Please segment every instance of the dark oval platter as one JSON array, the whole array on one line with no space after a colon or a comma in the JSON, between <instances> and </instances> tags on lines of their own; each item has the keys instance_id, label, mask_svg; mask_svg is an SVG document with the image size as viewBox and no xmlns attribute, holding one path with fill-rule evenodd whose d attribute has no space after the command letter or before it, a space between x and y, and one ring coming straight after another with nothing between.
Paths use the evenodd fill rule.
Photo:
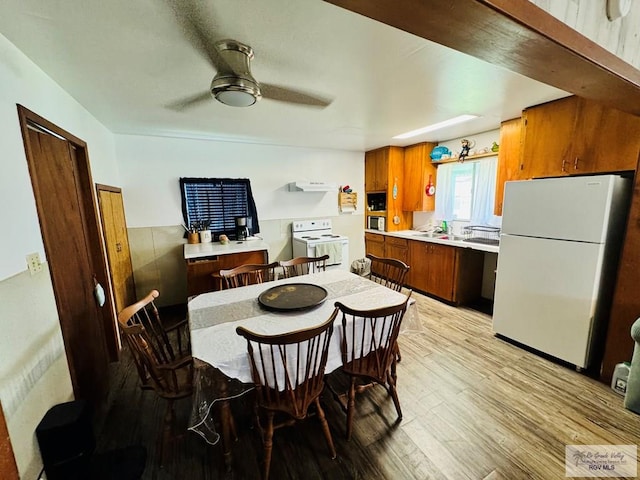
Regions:
<instances>
[{"instance_id":1,"label":"dark oval platter","mask_svg":"<svg viewBox=\"0 0 640 480\"><path fill-rule=\"evenodd\" d=\"M295 311L308 309L319 305L324 302L328 294L327 290L317 285L302 283L290 283L276 286L262 292L258 298L260 305L266 309L276 311Z\"/></svg>"}]
</instances>

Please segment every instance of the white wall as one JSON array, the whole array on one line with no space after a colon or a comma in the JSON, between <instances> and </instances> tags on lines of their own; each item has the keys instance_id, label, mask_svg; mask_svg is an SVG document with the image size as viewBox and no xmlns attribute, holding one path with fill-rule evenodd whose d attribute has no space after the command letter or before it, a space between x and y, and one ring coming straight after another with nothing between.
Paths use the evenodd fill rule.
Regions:
<instances>
[{"instance_id":1,"label":"white wall","mask_svg":"<svg viewBox=\"0 0 640 480\"><path fill-rule=\"evenodd\" d=\"M115 158L115 148L112 134L80 105L11 44L4 36L0 35L0 152L3 174L0 178L0 223L4 226L0 240L0 330L3 336L0 345L0 400L5 408L7 422L21 478L35 479L42 466L34 433L36 426L48 409L55 404L72 399L73 395L51 283L46 262L44 271L33 276L26 272L26 254L38 252L42 260L46 260L18 119L16 104L19 103L87 142L94 181L102 183L119 183Z\"/></svg>"},{"instance_id":2,"label":"white wall","mask_svg":"<svg viewBox=\"0 0 640 480\"><path fill-rule=\"evenodd\" d=\"M179 183L179 177L209 177L250 178L259 218L260 235L269 246L269 262L292 258L290 226L293 219L329 217L333 220L333 230L350 238L349 260L364 257L364 221L362 204L354 213L340 214L338 207L338 192L295 192L289 191L289 183L302 180L334 183L338 186L348 184L357 192L362 192L364 185L364 152L356 152L179 138L117 135L116 142L132 261L137 296L142 296L152 289L158 289L161 294L157 304L172 305L186 302L187 296L185 261L183 257L184 231L180 225L183 221Z\"/></svg>"},{"instance_id":3,"label":"white wall","mask_svg":"<svg viewBox=\"0 0 640 480\"><path fill-rule=\"evenodd\" d=\"M364 192L364 152L356 152L202 140L156 137L117 135L116 144L128 226L135 227L177 225L183 222L178 181L180 177L215 177L250 178L260 220L289 219L304 217L321 217L338 215L337 192L319 193L289 192L287 183L299 180L325 181L341 185L350 185L358 192Z\"/></svg>"}]
</instances>

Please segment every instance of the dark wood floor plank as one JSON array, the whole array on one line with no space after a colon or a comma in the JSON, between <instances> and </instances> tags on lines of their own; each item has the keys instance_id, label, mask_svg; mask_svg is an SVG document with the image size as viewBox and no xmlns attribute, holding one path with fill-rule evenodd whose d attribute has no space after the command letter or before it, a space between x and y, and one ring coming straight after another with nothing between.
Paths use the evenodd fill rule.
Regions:
<instances>
[{"instance_id":1,"label":"dark wood floor plank","mask_svg":"<svg viewBox=\"0 0 640 480\"><path fill-rule=\"evenodd\" d=\"M640 416L624 409L622 398L605 385L560 363L538 356L493 335L490 315L466 308L455 308L414 292L423 331L403 334L399 340L403 360L398 365L398 392L404 415L402 422L396 422L396 411L388 394L381 386L358 396L353 436L350 442L345 441L345 414L328 391L321 397L338 456L331 460L317 417L275 431L271 473L273 479L365 479L504 480L564 478L564 450L566 444L638 444L640 440ZM172 445L171 457L163 469L158 466L156 440L162 426L165 403L152 392L139 390L137 374L128 352L124 351L120 363L112 366L112 386L104 416L96 421L99 452L130 445L145 445L149 457L143 479L231 480L259 478L263 454L261 440L252 425L251 397L247 395L233 402L232 409L238 426L239 440L233 446L233 467L231 473L225 470L220 445L210 446L194 433L187 432ZM176 426L184 431L190 412L190 398L176 402ZM346 388L345 377L338 372L328 377L341 388Z\"/></svg>"}]
</instances>

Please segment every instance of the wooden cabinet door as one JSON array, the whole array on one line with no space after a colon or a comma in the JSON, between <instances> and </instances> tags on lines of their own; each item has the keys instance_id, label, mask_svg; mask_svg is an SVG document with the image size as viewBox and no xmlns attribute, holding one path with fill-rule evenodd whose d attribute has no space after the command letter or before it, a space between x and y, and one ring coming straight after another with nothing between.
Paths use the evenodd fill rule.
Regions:
<instances>
[{"instance_id":1,"label":"wooden cabinet door","mask_svg":"<svg viewBox=\"0 0 640 480\"><path fill-rule=\"evenodd\" d=\"M213 291L221 290L222 286L219 278L213 277L222 269L230 269L245 264L255 264L268 263L268 252L265 250L258 250L254 251L244 252L202 258L186 259L187 277L187 287L188 295L190 296Z\"/></svg>"},{"instance_id":2,"label":"wooden cabinet door","mask_svg":"<svg viewBox=\"0 0 640 480\"><path fill-rule=\"evenodd\" d=\"M424 292L428 292L429 280L428 282L429 270L429 256L431 243L414 240L409 240L409 256L411 260L410 268L407 281L408 285L416 289Z\"/></svg>"},{"instance_id":3,"label":"wooden cabinet door","mask_svg":"<svg viewBox=\"0 0 640 480\"><path fill-rule=\"evenodd\" d=\"M498 156L498 166L496 184L496 191L494 209L494 214L500 216L502 215L504 195L504 184L508 181L521 179L521 173L520 168L521 162L522 118L515 118L501 123L500 132L500 142Z\"/></svg>"},{"instance_id":4,"label":"wooden cabinet door","mask_svg":"<svg viewBox=\"0 0 640 480\"><path fill-rule=\"evenodd\" d=\"M404 166L403 175L405 184L404 189L403 210L412 212L417 211L431 211L435 210L435 196L430 196L426 195L426 188L429 181L435 186L436 180L436 168L431 161L429 155L435 146L434 143L427 142L405 147L404 152Z\"/></svg>"},{"instance_id":5,"label":"wooden cabinet door","mask_svg":"<svg viewBox=\"0 0 640 480\"><path fill-rule=\"evenodd\" d=\"M391 146L393 147L388 147L388 175L387 198L387 216L386 231L397 231L410 229L412 225L413 215L404 208L404 194L406 190L406 186L404 174L404 148Z\"/></svg>"},{"instance_id":6,"label":"wooden cabinet door","mask_svg":"<svg viewBox=\"0 0 640 480\"><path fill-rule=\"evenodd\" d=\"M552 102L525 109L523 115L522 174L522 178L530 178L569 175L575 158L572 146L576 133L576 125L579 102L577 97L572 96Z\"/></svg>"},{"instance_id":7,"label":"wooden cabinet door","mask_svg":"<svg viewBox=\"0 0 640 480\"><path fill-rule=\"evenodd\" d=\"M385 242L384 236L379 234L365 233L365 250L366 254L371 254L380 257L385 257Z\"/></svg>"},{"instance_id":8,"label":"wooden cabinet door","mask_svg":"<svg viewBox=\"0 0 640 480\"><path fill-rule=\"evenodd\" d=\"M596 102L580 98L580 109L576 129L577 133L574 146L574 158L571 173L578 174L594 172L609 172L635 170L640 149L640 118L602 105Z\"/></svg>"},{"instance_id":9,"label":"wooden cabinet door","mask_svg":"<svg viewBox=\"0 0 640 480\"><path fill-rule=\"evenodd\" d=\"M454 281L456 265L456 248L444 245L436 244L432 244L428 260L429 264L429 273L428 277L429 285L427 292L449 301L453 300Z\"/></svg>"},{"instance_id":10,"label":"wooden cabinet door","mask_svg":"<svg viewBox=\"0 0 640 480\"><path fill-rule=\"evenodd\" d=\"M399 238L387 236L385 239L385 257L389 258L393 258L401 261L409 265L409 255L408 240L406 239Z\"/></svg>"},{"instance_id":11,"label":"wooden cabinet door","mask_svg":"<svg viewBox=\"0 0 640 480\"><path fill-rule=\"evenodd\" d=\"M388 147L383 148L371 151L365 153L365 192L378 191L384 191L387 189L388 165Z\"/></svg>"}]
</instances>

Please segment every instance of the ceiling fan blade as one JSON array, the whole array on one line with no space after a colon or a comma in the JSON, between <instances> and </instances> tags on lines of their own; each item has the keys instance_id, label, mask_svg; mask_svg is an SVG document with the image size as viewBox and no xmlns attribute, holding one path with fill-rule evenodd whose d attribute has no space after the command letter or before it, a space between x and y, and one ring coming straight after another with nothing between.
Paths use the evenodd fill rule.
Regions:
<instances>
[{"instance_id":1,"label":"ceiling fan blade","mask_svg":"<svg viewBox=\"0 0 640 480\"><path fill-rule=\"evenodd\" d=\"M216 46L216 39L213 38L213 32L217 32L217 26L212 18L209 20L204 20L207 16L200 6L195 1L173 0L169 0L177 19L183 30L187 39L192 45L213 67L217 71L228 71L229 67Z\"/></svg>"},{"instance_id":2,"label":"ceiling fan blade","mask_svg":"<svg viewBox=\"0 0 640 480\"><path fill-rule=\"evenodd\" d=\"M165 109L166 108L177 111L182 111L189 108L193 107L199 104L212 101L212 96L209 90L205 92L199 93L165 105Z\"/></svg>"},{"instance_id":3,"label":"ceiling fan blade","mask_svg":"<svg viewBox=\"0 0 640 480\"><path fill-rule=\"evenodd\" d=\"M332 103L332 99L329 99L316 96L301 91L275 85L260 82L260 89L263 97L273 100L290 103L315 107L318 108L324 108Z\"/></svg>"}]
</instances>

